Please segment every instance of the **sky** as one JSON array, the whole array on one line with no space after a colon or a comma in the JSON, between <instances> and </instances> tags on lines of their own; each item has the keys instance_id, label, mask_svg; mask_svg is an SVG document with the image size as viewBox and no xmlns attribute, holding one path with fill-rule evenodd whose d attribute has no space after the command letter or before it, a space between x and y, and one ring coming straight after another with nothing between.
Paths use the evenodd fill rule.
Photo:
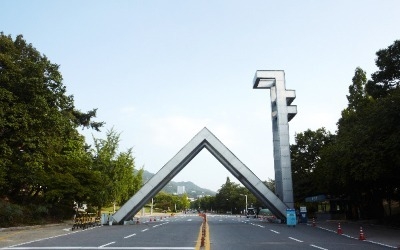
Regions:
<instances>
[{"instance_id":1,"label":"sky","mask_svg":"<svg viewBox=\"0 0 400 250\"><path fill-rule=\"evenodd\" d=\"M90 144L94 144L91 137L104 138L107 130L113 129L120 133L120 151L132 148L136 167L156 173L205 126L262 180L274 179L271 115L269 90L251 88L256 70L285 70L286 88L296 90L296 98L291 105L297 105L298 114L290 121L290 144L295 143L295 134L324 127L334 133L342 110L348 106L346 96L356 68L361 67L369 76L377 70L375 64L376 52L387 47L400 38L400 0L355 0L253 1L214 0L194 1L124 1L38 0L34 1L14 0L0 0L0 31L13 37L20 34L53 63L58 63L68 95L73 95L76 108L84 112L98 108L96 120L106 122L102 131L80 130ZM205 148L175 177L173 181L191 181L200 187L218 191L227 179L239 183Z\"/></svg>"}]
</instances>

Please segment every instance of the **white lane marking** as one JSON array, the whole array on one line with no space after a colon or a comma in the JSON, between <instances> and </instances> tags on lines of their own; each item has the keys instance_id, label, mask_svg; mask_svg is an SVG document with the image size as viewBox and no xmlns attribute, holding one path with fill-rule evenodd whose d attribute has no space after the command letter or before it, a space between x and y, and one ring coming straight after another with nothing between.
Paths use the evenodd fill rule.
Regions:
<instances>
[{"instance_id":1,"label":"white lane marking","mask_svg":"<svg viewBox=\"0 0 400 250\"><path fill-rule=\"evenodd\" d=\"M147 228L142 230L140 231L142 232L144 232L150 229Z\"/></svg>"},{"instance_id":2,"label":"white lane marking","mask_svg":"<svg viewBox=\"0 0 400 250\"><path fill-rule=\"evenodd\" d=\"M364 240L367 242L372 242L370 243L381 245L387 247L396 249L396 247L394 246L389 245L382 243L369 240Z\"/></svg>"},{"instance_id":3,"label":"white lane marking","mask_svg":"<svg viewBox=\"0 0 400 250\"><path fill-rule=\"evenodd\" d=\"M129 238L136 235L135 233L124 237L125 239L128 238Z\"/></svg>"},{"instance_id":4,"label":"white lane marking","mask_svg":"<svg viewBox=\"0 0 400 250\"><path fill-rule=\"evenodd\" d=\"M192 221L192 219L188 219L187 221Z\"/></svg>"},{"instance_id":5,"label":"white lane marking","mask_svg":"<svg viewBox=\"0 0 400 250\"><path fill-rule=\"evenodd\" d=\"M99 246L99 248L103 248L107 246L115 243L116 242L109 242L109 243Z\"/></svg>"},{"instance_id":6,"label":"white lane marking","mask_svg":"<svg viewBox=\"0 0 400 250\"><path fill-rule=\"evenodd\" d=\"M329 250L325 248L324 248L311 244L310 246L323 250Z\"/></svg>"},{"instance_id":7,"label":"white lane marking","mask_svg":"<svg viewBox=\"0 0 400 250\"><path fill-rule=\"evenodd\" d=\"M66 231L70 231L72 229L70 228L66 228L62 230Z\"/></svg>"},{"instance_id":8,"label":"white lane marking","mask_svg":"<svg viewBox=\"0 0 400 250\"><path fill-rule=\"evenodd\" d=\"M270 231L276 233L276 234L280 234L280 232L270 229Z\"/></svg>"},{"instance_id":9,"label":"white lane marking","mask_svg":"<svg viewBox=\"0 0 400 250\"><path fill-rule=\"evenodd\" d=\"M288 237L289 239L299 242L303 242L303 241L292 237Z\"/></svg>"},{"instance_id":10,"label":"white lane marking","mask_svg":"<svg viewBox=\"0 0 400 250\"><path fill-rule=\"evenodd\" d=\"M366 242L370 242L374 244L380 245L391 248L399 248L394 246L393 246L378 242L367 240L366 241ZM345 234L340 235L342 236L353 239L358 240L358 237L356 237L346 234ZM332 230L327 228L321 227L317 227L319 228L330 232L337 233L335 230Z\"/></svg>"}]
</instances>

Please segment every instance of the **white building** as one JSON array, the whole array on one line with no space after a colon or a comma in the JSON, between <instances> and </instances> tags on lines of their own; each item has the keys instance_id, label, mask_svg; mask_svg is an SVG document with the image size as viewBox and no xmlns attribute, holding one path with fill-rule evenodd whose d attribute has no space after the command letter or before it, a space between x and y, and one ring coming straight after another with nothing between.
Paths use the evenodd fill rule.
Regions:
<instances>
[{"instance_id":1,"label":"white building","mask_svg":"<svg viewBox=\"0 0 400 250\"><path fill-rule=\"evenodd\" d=\"M186 193L185 190L185 186L177 186L177 194L180 195Z\"/></svg>"}]
</instances>

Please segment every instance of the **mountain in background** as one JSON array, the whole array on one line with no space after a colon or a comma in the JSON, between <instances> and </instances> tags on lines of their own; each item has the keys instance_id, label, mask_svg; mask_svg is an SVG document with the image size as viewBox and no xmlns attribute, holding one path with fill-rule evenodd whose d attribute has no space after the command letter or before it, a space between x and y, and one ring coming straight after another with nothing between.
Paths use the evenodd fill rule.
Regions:
<instances>
[{"instance_id":1,"label":"mountain in background","mask_svg":"<svg viewBox=\"0 0 400 250\"><path fill-rule=\"evenodd\" d=\"M200 195L206 196L208 195L213 196L217 193L208 189L202 188L189 181L178 182L170 181L167 185L163 187L162 191L173 194L177 193L178 186L183 186L185 187L185 191L187 194L189 198L196 198ZM148 171L144 170L143 173L143 183L145 183L156 174L154 174Z\"/></svg>"}]
</instances>

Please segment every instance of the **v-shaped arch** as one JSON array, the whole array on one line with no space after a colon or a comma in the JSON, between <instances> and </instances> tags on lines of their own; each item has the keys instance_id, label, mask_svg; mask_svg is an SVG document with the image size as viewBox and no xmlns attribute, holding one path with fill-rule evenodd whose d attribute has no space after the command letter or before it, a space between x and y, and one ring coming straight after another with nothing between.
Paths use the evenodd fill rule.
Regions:
<instances>
[{"instance_id":1,"label":"v-shaped arch","mask_svg":"<svg viewBox=\"0 0 400 250\"><path fill-rule=\"evenodd\" d=\"M278 218L285 219L288 206L279 199L274 193L270 191L260 179L247 167L220 141L206 128L204 128L196 135L169 161L134 195L113 215L113 219L118 223L123 223L123 221L130 220L145 205L147 201L153 197L179 173L202 149L206 148L218 161L252 193L272 211Z\"/></svg>"}]
</instances>

